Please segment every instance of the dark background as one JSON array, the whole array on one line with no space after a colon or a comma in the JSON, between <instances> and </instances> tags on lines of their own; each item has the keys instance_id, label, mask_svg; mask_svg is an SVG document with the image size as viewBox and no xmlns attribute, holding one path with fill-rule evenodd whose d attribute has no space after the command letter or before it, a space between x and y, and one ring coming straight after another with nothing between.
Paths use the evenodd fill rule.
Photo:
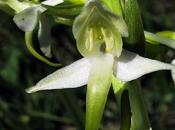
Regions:
<instances>
[{"instance_id":1,"label":"dark background","mask_svg":"<svg viewBox=\"0 0 175 130\"><path fill-rule=\"evenodd\" d=\"M24 38L24 33L19 30L14 24L12 19L13 17L4 13L5 12L0 11L0 130L75 130L78 128L82 130L84 126L84 117L85 103L86 87L82 88L61 90L44 91L31 94L25 93L25 89L33 85L48 74L56 70L58 68L51 67L39 61L30 54L25 45ZM157 72L147 75L142 78L142 84L143 92L147 105L147 110L149 111L149 115L153 130L175 130L175 88L169 72L161 71L162 72ZM175 30L175 0L140 0L144 26L145 30L156 32L164 30ZM52 27L52 36L54 37L55 41L53 52L56 60L64 64L65 65L70 63L81 57L77 51L75 45L75 41L71 34L71 28L61 25ZM119 127L120 119L118 106L116 105L116 101L111 90L108 100L104 115L102 126L102 130L117 130ZM175 51L163 46L149 45L148 43L146 50L147 57L157 59L163 61L168 62L175 57Z\"/></svg>"}]
</instances>

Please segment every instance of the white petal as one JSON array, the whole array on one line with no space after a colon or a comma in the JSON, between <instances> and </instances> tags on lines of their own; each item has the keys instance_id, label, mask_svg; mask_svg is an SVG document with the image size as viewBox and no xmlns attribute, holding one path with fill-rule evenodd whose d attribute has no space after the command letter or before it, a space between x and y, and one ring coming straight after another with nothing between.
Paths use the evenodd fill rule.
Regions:
<instances>
[{"instance_id":1,"label":"white petal","mask_svg":"<svg viewBox=\"0 0 175 130\"><path fill-rule=\"evenodd\" d=\"M42 4L50 6L54 6L60 4L64 2L64 0L47 0L43 2L42 3Z\"/></svg>"},{"instance_id":2,"label":"white petal","mask_svg":"<svg viewBox=\"0 0 175 130\"><path fill-rule=\"evenodd\" d=\"M90 68L89 61L87 59L83 58L83 59L77 61L68 66L58 70L55 72L49 75L40 81L33 87L28 89L27 92L30 93L42 90L60 89L67 88L74 88L82 86L87 84L89 72L89 66Z\"/></svg>"},{"instance_id":3,"label":"white petal","mask_svg":"<svg viewBox=\"0 0 175 130\"><path fill-rule=\"evenodd\" d=\"M173 80L174 80L174 84L175 82L175 70L174 68L171 72ZM172 64L175 65L175 60L174 61L173 59Z\"/></svg>"},{"instance_id":4,"label":"white petal","mask_svg":"<svg viewBox=\"0 0 175 130\"><path fill-rule=\"evenodd\" d=\"M146 58L142 57L135 53L124 50L122 53L122 54L115 62L115 63L114 67L116 76L119 80L124 81L130 81L138 78L144 75L155 71L162 70L172 70L172 76L173 74L175 79L175 74L173 70L175 70L175 66L170 64L164 63L159 61Z\"/></svg>"},{"instance_id":5,"label":"white petal","mask_svg":"<svg viewBox=\"0 0 175 130\"><path fill-rule=\"evenodd\" d=\"M13 19L16 24L22 31L27 32L33 31L36 26L38 22L38 14L44 12L46 9L40 6L33 6L31 7L30 7L26 9L15 15Z\"/></svg>"}]
</instances>

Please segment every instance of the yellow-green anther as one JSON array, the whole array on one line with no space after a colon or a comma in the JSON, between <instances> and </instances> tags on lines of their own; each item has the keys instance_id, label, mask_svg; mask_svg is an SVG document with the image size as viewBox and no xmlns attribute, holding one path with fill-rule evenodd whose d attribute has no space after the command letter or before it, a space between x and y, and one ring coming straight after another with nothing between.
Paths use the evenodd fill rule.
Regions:
<instances>
[{"instance_id":1,"label":"yellow-green anther","mask_svg":"<svg viewBox=\"0 0 175 130\"><path fill-rule=\"evenodd\" d=\"M87 41L86 42L86 48L89 49L90 52L93 48L93 37L94 39L93 34L93 29L89 29L89 30L88 34L89 32L88 37L89 37Z\"/></svg>"},{"instance_id":2,"label":"yellow-green anther","mask_svg":"<svg viewBox=\"0 0 175 130\"><path fill-rule=\"evenodd\" d=\"M107 53L110 53L114 55L115 56L119 57L121 53L122 49L122 39L121 35L117 32L114 32L114 33L109 30L102 28L101 31L102 29L102 34L103 34L106 47L105 50Z\"/></svg>"},{"instance_id":3,"label":"yellow-green anther","mask_svg":"<svg viewBox=\"0 0 175 130\"><path fill-rule=\"evenodd\" d=\"M82 13L75 19L73 26L73 34L77 41L77 47L79 51L82 55L86 57L89 56L99 53L109 53L114 55L115 56L119 57L121 53L122 49L122 43L121 36L127 36L128 34L127 27L123 19L120 17L112 13L107 10L97 1L88 1L84 8Z\"/></svg>"},{"instance_id":4,"label":"yellow-green anther","mask_svg":"<svg viewBox=\"0 0 175 130\"><path fill-rule=\"evenodd\" d=\"M110 36L111 35L109 31L108 33L104 28L101 28L102 33L104 36L104 38L106 42L105 46L106 44L106 49L105 47L106 52L110 52L110 51L113 47L113 43L111 42L112 40ZM109 44L110 43L112 44Z\"/></svg>"}]
</instances>

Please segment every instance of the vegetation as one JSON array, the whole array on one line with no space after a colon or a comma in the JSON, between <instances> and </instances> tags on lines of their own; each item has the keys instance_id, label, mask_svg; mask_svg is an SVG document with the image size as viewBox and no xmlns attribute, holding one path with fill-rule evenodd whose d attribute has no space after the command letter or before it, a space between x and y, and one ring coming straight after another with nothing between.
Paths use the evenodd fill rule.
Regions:
<instances>
[{"instance_id":1,"label":"vegetation","mask_svg":"<svg viewBox=\"0 0 175 130\"><path fill-rule=\"evenodd\" d=\"M137 0L120 1L118 0L106 0L87 2L84 8L85 0L67 0L61 1L54 0L59 3L50 2L40 3L44 1L35 0L27 1L1 0L0 3L0 49L1 53L0 58L0 90L0 130L8 130L12 129L17 130L36 130L40 129L47 130L53 130L57 129L64 130L84 129L89 130L97 130L99 126L101 130L112 130L116 129L127 130L131 128L133 130L148 130L151 126L153 130L173 130L175 127L175 107L174 103L175 99L175 94L174 84L170 72L166 71L161 71L149 74L140 78L140 75L133 79L134 74L130 73L125 73L124 78L119 75L119 70L116 75L111 74L116 71L110 68L114 61L110 60L111 56L100 58L96 55L103 53L112 55L119 60L118 65L122 60L121 56L128 56L126 53L121 53L123 48L148 58L157 60L168 69L172 70L174 68L169 64L164 64L161 62L171 63L175 56L174 50L175 46L174 20L175 2L170 0L148 1L140 0L138 5ZM69 65L82 57L87 58L93 66L90 70L90 77L88 83L88 87L70 88L69 83L66 89L61 89L60 82L56 85L51 84L50 88L43 86L47 84L46 81L39 89L37 85L33 88L27 89L35 84L41 79L64 66ZM95 89L93 86L95 82L103 89L98 89L97 93L93 93ZM65 71L67 78L66 82L63 76L63 84L71 81L69 75ZM30 92L47 89L55 89L28 94L26 89ZM139 62L152 67L157 61L146 64L144 61ZM61 76L57 73L55 81ZM77 73L82 69L79 67ZM100 49L97 43L101 44ZM107 10L103 10L104 5ZM19 3L23 5L18 7ZM60 89L56 91L55 87ZM130 53L129 56L135 55ZM151 69L149 72L155 71ZM86 91L88 94L86 98ZM93 40L92 44L90 40ZM145 74L146 72L140 72ZM76 80L73 85L77 82Z\"/></svg>"}]
</instances>

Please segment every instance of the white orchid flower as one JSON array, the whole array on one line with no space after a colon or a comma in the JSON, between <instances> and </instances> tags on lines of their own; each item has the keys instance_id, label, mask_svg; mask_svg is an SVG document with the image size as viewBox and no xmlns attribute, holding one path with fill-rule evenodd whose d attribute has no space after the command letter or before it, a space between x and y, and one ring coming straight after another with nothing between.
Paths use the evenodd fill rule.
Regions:
<instances>
[{"instance_id":1,"label":"white orchid flower","mask_svg":"<svg viewBox=\"0 0 175 130\"><path fill-rule=\"evenodd\" d=\"M85 57L77 61L66 67L62 68L38 82L36 85L28 89L27 92L30 93L42 90L60 89L69 88L74 88L83 86L87 84L86 117L86 130L98 130L104 108L109 90L111 85L113 75L119 80L123 82L128 82L136 79L144 75L155 71L162 70L169 70L172 72L173 80L175 77L175 66L173 64L169 64L154 60L142 57L135 53L127 51L122 49L122 36L128 36L127 26L122 18L113 14L108 11L103 7L96 0L88 1L82 13L78 16L74 22L73 29L73 34L77 41L77 47L80 53Z\"/></svg>"},{"instance_id":2,"label":"white orchid flower","mask_svg":"<svg viewBox=\"0 0 175 130\"><path fill-rule=\"evenodd\" d=\"M13 19L16 24L19 28L25 32L29 32L34 30L39 20L39 15L47 10L47 8L42 5L51 6L55 6L64 2L63 0L46 0L44 1L39 4L32 4L28 6L23 9L23 8L19 11L17 13L14 17ZM20 4L22 4L21 2Z\"/></svg>"}]
</instances>

